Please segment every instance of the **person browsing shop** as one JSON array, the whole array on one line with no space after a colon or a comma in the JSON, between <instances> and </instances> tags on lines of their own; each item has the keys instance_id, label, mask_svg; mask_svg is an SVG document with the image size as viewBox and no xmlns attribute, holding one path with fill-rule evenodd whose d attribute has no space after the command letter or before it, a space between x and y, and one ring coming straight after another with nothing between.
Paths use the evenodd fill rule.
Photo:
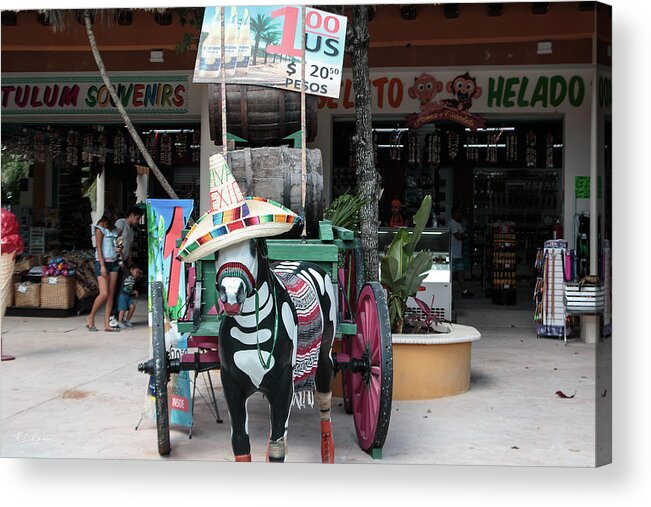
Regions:
<instances>
[{"instance_id":1,"label":"person browsing shop","mask_svg":"<svg viewBox=\"0 0 651 507\"><path fill-rule=\"evenodd\" d=\"M134 206L129 211L126 217L116 220L115 225L118 232L117 245L122 248L118 261L121 268L117 283L117 287L121 287L124 278L127 274L132 263L132 247L134 235L134 229L143 215L143 211L138 206ZM113 312L109 320L109 327L116 328L122 320L118 318L118 299L119 291L116 291L113 307Z\"/></svg>"},{"instance_id":2,"label":"person browsing shop","mask_svg":"<svg viewBox=\"0 0 651 507\"><path fill-rule=\"evenodd\" d=\"M99 293L94 302L90 313L88 317L86 326L89 331L97 331L94 320L97 312L103 304L105 308L104 321L104 330L108 332L120 330L110 326L109 321L113 306L113 301L118 280L119 266L118 257L122 250L116 247L118 232L111 218L105 215L94 225L95 249L95 272L98 282Z\"/></svg>"},{"instance_id":3,"label":"person browsing shop","mask_svg":"<svg viewBox=\"0 0 651 507\"><path fill-rule=\"evenodd\" d=\"M460 222L463 215L462 209L459 205L452 208L452 217L450 221L451 239L451 247L452 267L453 277L455 273L463 298L473 297L474 293L470 292L465 286L465 262L463 258L463 242L466 241L466 236L463 228Z\"/></svg>"},{"instance_id":4,"label":"person browsing shop","mask_svg":"<svg viewBox=\"0 0 651 507\"><path fill-rule=\"evenodd\" d=\"M143 215L142 209L137 206L133 206L129 211L126 217L120 219L115 222L116 227L118 231L118 235L122 237L122 243L123 247L122 252L122 259L126 270L132 265L132 247L134 235L134 229L140 221Z\"/></svg>"}]
</instances>

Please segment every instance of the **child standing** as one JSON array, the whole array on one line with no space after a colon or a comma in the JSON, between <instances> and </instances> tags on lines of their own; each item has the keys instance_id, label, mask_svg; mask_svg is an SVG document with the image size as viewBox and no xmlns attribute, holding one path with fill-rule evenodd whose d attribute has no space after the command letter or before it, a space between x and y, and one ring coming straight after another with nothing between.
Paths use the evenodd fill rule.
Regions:
<instances>
[{"instance_id":1,"label":"child standing","mask_svg":"<svg viewBox=\"0 0 651 507\"><path fill-rule=\"evenodd\" d=\"M132 266L129 271L129 275L125 277L122 283L118 298L118 324L120 328L133 327L131 320L135 311L136 304L133 298L138 298L138 292L132 288L142 275L142 270L136 266Z\"/></svg>"}]
</instances>

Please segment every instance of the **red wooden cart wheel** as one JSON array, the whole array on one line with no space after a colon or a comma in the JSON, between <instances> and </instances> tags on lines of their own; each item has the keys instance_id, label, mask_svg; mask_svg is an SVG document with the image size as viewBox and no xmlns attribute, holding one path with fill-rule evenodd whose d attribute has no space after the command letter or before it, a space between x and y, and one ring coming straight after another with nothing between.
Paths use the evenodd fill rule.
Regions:
<instances>
[{"instance_id":1,"label":"red wooden cart wheel","mask_svg":"<svg viewBox=\"0 0 651 507\"><path fill-rule=\"evenodd\" d=\"M349 306L353 317L358 297L363 285L363 252L360 244L354 247L345 251L344 262L344 266L339 280L340 286L346 294L346 298L342 298L340 306L343 310L343 313L347 313ZM343 404L346 413L353 414L352 399L352 392L351 373L347 370L342 370L342 382ZM349 335L343 335L341 343L341 352L351 358L351 344L353 337Z\"/></svg>"},{"instance_id":2,"label":"red wooden cart wheel","mask_svg":"<svg viewBox=\"0 0 651 507\"><path fill-rule=\"evenodd\" d=\"M360 447L369 454L373 449L381 449L384 444L388 429L391 411L393 370L392 365L392 338L387 305L384 291L378 282L371 282L363 286L358 299L356 310L357 334L352 338L351 349L351 359L365 361L366 367L360 372L352 372L351 377L354 421Z\"/></svg>"}]
</instances>

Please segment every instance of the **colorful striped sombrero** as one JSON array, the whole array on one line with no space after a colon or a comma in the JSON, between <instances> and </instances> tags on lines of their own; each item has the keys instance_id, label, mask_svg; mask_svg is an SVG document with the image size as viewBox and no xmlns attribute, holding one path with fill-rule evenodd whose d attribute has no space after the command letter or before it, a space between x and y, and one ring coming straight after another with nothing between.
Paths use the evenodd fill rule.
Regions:
<instances>
[{"instance_id":1,"label":"colorful striped sombrero","mask_svg":"<svg viewBox=\"0 0 651 507\"><path fill-rule=\"evenodd\" d=\"M290 210L274 201L257 197L243 197L240 189L222 154L216 154L210 157L210 188L211 208L192 227L179 248L178 258L184 262L190 263L228 246L248 239L275 236L289 231L300 218Z\"/></svg>"}]
</instances>

